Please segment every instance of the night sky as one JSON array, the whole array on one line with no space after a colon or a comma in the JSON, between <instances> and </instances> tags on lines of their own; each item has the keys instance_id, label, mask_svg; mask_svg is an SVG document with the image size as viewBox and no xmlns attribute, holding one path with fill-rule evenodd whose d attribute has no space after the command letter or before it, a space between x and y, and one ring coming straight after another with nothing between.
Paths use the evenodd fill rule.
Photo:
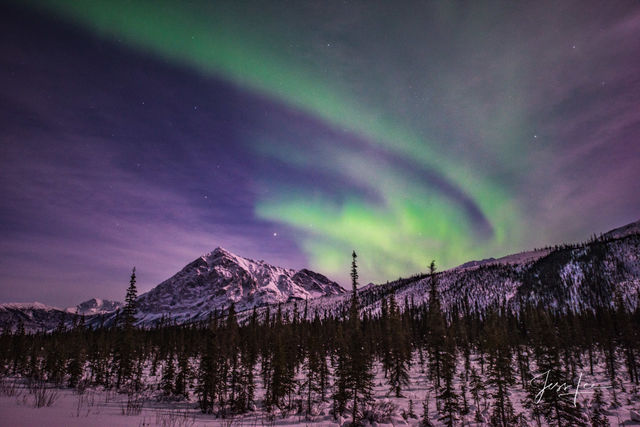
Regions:
<instances>
[{"instance_id":1,"label":"night sky","mask_svg":"<svg viewBox=\"0 0 640 427\"><path fill-rule=\"evenodd\" d=\"M93 296L123 300L131 267L137 266L140 291L146 291L200 255L221 246L244 256L292 268L309 267L347 285L351 249L358 251L361 283L382 282L424 271L432 258L442 270L469 261L587 237L640 218L640 4L636 1L435 2L269 1L252 2L64 1L2 2L0 15L0 301L34 301L68 307Z\"/></svg>"}]
</instances>

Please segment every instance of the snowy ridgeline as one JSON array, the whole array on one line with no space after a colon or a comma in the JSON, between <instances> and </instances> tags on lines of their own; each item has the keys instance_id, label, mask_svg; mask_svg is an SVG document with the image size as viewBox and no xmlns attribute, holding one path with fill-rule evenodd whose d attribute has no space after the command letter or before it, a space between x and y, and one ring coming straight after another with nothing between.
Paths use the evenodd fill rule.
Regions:
<instances>
[{"instance_id":1,"label":"snowy ridgeline","mask_svg":"<svg viewBox=\"0 0 640 427\"><path fill-rule=\"evenodd\" d=\"M539 304L555 311L566 312L590 311L599 306L613 306L618 293L630 311L637 307L640 284L640 226L639 222L611 232L600 239L581 244L530 251L501 258L470 262L437 274L444 311L462 313L485 312L488 307L504 306L513 312L519 312L523 306ZM137 325L147 327L166 321L184 323L205 322L212 313L226 310L233 302L241 320L246 319L254 308L261 314L279 304L290 318L297 309L301 314L306 303L309 319L316 314L340 316L348 309L350 293L323 275L305 269L296 271L241 257L219 248L189 263L178 273L138 298ZM29 332L54 330L62 321L70 328L76 320L74 314L83 314L88 326L113 325L122 303L93 299L67 310L38 304L0 304L0 329L15 331L20 324ZM377 315L380 311L381 300L393 294L403 310L405 302L418 306L428 303L430 277L424 274L379 285L370 284L360 289L361 313Z\"/></svg>"},{"instance_id":2,"label":"snowy ridgeline","mask_svg":"<svg viewBox=\"0 0 640 427\"><path fill-rule=\"evenodd\" d=\"M287 411L275 410L271 416L265 412L262 404L264 389L258 364L255 369L256 397L252 410L245 414L223 418L201 413L198 406L194 382L188 389L186 398L167 398L162 391L163 375L167 371L165 362L157 364L155 376L149 364L145 367L144 389L138 393L128 394L97 388L80 389L58 388L48 385L43 389L41 384L29 385L26 380L14 377L0 379L0 412L2 425L21 426L45 425L58 426L152 426L196 426L205 425L248 426L304 424L309 425L342 425L349 421L347 417L333 418L330 394L324 402L315 395L312 415L306 416L295 408L304 406L306 395L294 393L292 409ZM588 360L582 360L583 369L576 373L577 377L560 391L549 384L545 387L544 373L537 372L535 365L529 367L531 376L539 376L530 383L535 393L562 393L567 405L573 405L574 399L585 422L589 426L595 409L594 390L601 389L604 404L600 408L602 415L612 426L640 424L640 387L626 380L623 373L615 380L614 389L605 368L604 356L596 354L596 363L590 376ZM402 392L402 397L396 397L391 393L380 363L374 365L374 405L378 425L421 425L428 407L427 417L434 426L446 425L439 419L441 415L432 382L427 373L428 366L419 360L424 359L414 354L407 387ZM478 356L471 355L470 367L477 372L478 378L485 388L481 390L474 389L474 381L472 377L465 378L464 360L459 360L454 385L459 401L460 408L455 425L482 426L489 425L494 399L495 390L489 386L488 366L482 368ZM517 378L515 384L509 387L508 397L520 426L535 425L533 412L537 405ZM302 369L297 375L297 384L303 388L305 373ZM197 369L197 360L190 360L191 370ZM540 425L550 425L542 416Z\"/></svg>"},{"instance_id":3,"label":"snowy ridgeline","mask_svg":"<svg viewBox=\"0 0 640 427\"><path fill-rule=\"evenodd\" d=\"M540 305L551 310L564 313L590 311L599 306L611 307L615 306L615 298L618 293L628 309L634 311L640 299L640 235L634 234L610 240L592 242L574 247L548 249L523 253L499 259L468 264L436 274L444 311L450 312L454 309L459 313L484 313L490 307L504 307L517 314L523 307ZM425 275L404 279L375 286L368 285L359 292L362 313L379 315L382 299L393 295L402 310L405 303L415 306L428 305L429 298L430 276ZM350 294L312 299L308 303L308 316L313 317L316 313L340 316L348 310ZM292 301L282 305L283 312L291 316L295 310L301 312L305 303L301 301ZM239 316L245 319L250 313L244 313ZM258 313L263 313L266 309L262 306Z\"/></svg>"},{"instance_id":4,"label":"snowy ridgeline","mask_svg":"<svg viewBox=\"0 0 640 427\"><path fill-rule=\"evenodd\" d=\"M490 307L504 306L517 313L524 306L540 304L555 311L566 312L580 312L600 306L614 306L616 293L620 294L627 307L632 311L638 303L640 284L640 234L629 234L572 246L538 250L512 255L499 259L471 263L436 274L444 311L463 313L484 312ZM180 323L205 321L214 310L224 311L233 301L241 319L246 319L255 307L260 315L280 302L283 312L292 317L295 310L302 314L305 304L309 320L317 313L322 317L328 315L340 317L348 310L350 294L322 275L304 269L297 273L239 257L220 248L185 267L180 273L139 298L138 326L151 326L163 318ZM402 309L405 303L417 306L428 304L430 277L425 274L378 285L369 285L359 290L361 312L376 315L380 313L382 299L393 294Z\"/></svg>"}]
</instances>

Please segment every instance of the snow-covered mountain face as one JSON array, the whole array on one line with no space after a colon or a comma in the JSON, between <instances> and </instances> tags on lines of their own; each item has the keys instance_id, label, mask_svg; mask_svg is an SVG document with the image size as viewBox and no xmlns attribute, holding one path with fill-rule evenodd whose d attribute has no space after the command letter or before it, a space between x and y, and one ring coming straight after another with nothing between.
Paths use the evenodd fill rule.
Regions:
<instances>
[{"instance_id":1,"label":"snow-covered mountain face","mask_svg":"<svg viewBox=\"0 0 640 427\"><path fill-rule=\"evenodd\" d=\"M520 263L495 263L470 269L454 269L437 274L445 309L451 310L454 306L458 312L472 311L482 311L491 306L503 306L516 312L528 304L539 305L563 312L590 310L598 306L609 306L615 303L616 292L619 292L629 307L636 307L640 284L640 234L634 234L618 239L593 242L585 245L551 250L547 255ZM428 302L429 277L425 277L414 282L398 286L394 291L397 301L413 300L416 305Z\"/></svg>"},{"instance_id":2,"label":"snow-covered mountain face","mask_svg":"<svg viewBox=\"0 0 640 427\"><path fill-rule=\"evenodd\" d=\"M217 249L201 257L190 263L179 272L150 291L140 296L138 300L138 319L141 324L153 323L159 318L164 317L178 321L191 321L205 318L215 310L225 310L232 302L238 312L256 307L296 300L308 300L320 297L345 294L345 290L341 286L318 273L305 269L299 271L273 266L262 261L255 261L235 255L221 248Z\"/></svg>"},{"instance_id":3,"label":"snow-covered mountain face","mask_svg":"<svg viewBox=\"0 0 640 427\"><path fill-rule=\"evenodd\" d=\"M517 265L535 261L547 255L551 252L551 249L537 249L539 250L528 251L505 256L497 259L495 258L490 258L478 261L469 261L455 268L455 270L459 270L497 264L509 265L507 264Z\"/></svg>"},{"instance_id":4,"label":"snow-covered mountain face","mask_svg":"<svg viewBox=\"0 0 640 427\"><path fill-rule=\"evenodd\" d=\"M64 309L43 304L38 302L28 303L8 303L0 304L0 330L9 330L16 331L21 323L26 332L51 331L62 325L67 328L72 326L75 321L79 321L81 316L85 316L88 321L101 315L106 315L115 311L123 307L123 303L115 301L94 298L77 305L77 306Z\"/></svg>"},{"instance_id":5,"label":"snow-covered mountain face","mask_svg":"<svg viewBox=\"0 0 640 427\"><path fill-rule=\"evenodd\" d=\"M113 312L125 306L122 302L93 298L89 300L81 303L74 307L67 308L67 312L80 315L90 316L98 314L105 314Z\"/></svg>"},{"instance_id":6,"label":"snow-covered mountain face","mask_svg":"<svg viewBox=\"0 0 640 427\"><path fill-rule=\"evenodd\" d=\"M603 238L608 239L617 238L621 238L629 235L636 234L640 234L640 221L634 222L610 231L603 235Z\"/></svg>"},{"instance_id":7,"label":"snow-covered mountain face","mask_svg":"<svg viewBox=\"0 0 640 427\"><path fill-rule=\"evenodd\" d=\"M19 324L23 325L26 332L33 332L43 330L47 331L55 328L62 320L66 318L66 314L64 310L37 302L32 303L10 303L0 304L0 330L16 330Z\"/></svg>"},{"instance_id":8,"label":"snow-covered mountain face","mask_svg":"<svg viewBox=\"0 0 640 427\"><path fill-rule=\"evenodd\" d=\"M455 309L458 313L471 312L483 312L489 307L504 307L518 313L526 304L539 304L563 312L577 312L603 305L613 306L618 293L628 307L635 308L640 298L640 221L612 231L589 243L525 252L501 258L470 262L449 270L436 274L443 308L450 313ZM361 312L374 314L379 313L382 298L393 295L402 308L405 302L418 306L428 303L430 283L430 277L425 274L376 286L367 285L359 290ZM348 310L349 300L346 296L315 299L309 305L309 315L329 313L338 315ZM285 313L293 312L293 304L282 306Z\"/></svg>"}]
</instances>

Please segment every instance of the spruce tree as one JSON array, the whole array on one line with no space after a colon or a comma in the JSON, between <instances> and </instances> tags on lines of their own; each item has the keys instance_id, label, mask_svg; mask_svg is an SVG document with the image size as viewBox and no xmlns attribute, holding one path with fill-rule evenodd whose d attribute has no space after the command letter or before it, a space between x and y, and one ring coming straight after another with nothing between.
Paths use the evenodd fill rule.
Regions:
<instances>
[{"instance_id":1,"label":"spruce tree","mask_svg":"<svg viewBox=\"0 0 640 427\"><path fill-rule=\"evenodd\" d=\"M235 413L244 412L243 402L237 399L242 392L241 373L240 365L239 328L237 321L235 309L235 304L231 302L227 316L225 332L225 349L226 361L225 366L228 366L227 377L229 400L231 406L231 410Z\"/></svg>"},{"instance_id":2,"label":"spruce tree","mask_svg":"<svg viewBox=\"0 0 640 427\"><path fill-rule=\"evenodd\" d=\"M480 398L485 390L484 384L481 378L476 369L472 366L470 373L470 392L473 399L475 410L475 415L474 417L475 421L479 423L484 421L482 415Z\"/></svg>"},{"instance_id":3,"label":"spruce tree","mask_svg":"<svg viewBox=\"0 0 640 427\"><path fill-rule=\"evenodd\" d=\"M162 376L161 380L160 387L163 392L163 394L166 398L170 398L174 397L175 393L175 372L174 357L172 353L170 353L165 361L162 372Z\"/></svg>"},{"instance_id":4,"label":"spruce tree","mask_svg":"<svg viewBox=\"0 0 640 427\"><path fill-rule=\"evenodd\" d=\"M270 373L269 384L267 388L269 392L265 397L265 404L269 412L274 406L282 410L286 410L291 408L286 399L295 389L295 373L290 367L288 363L288 356L287 348L289 339L286 326L283 322L281 306L279 304L272 332L272 341L270 345L272 351L270 357Z\"/></svg>"},{"instance_id":5,"label":"spruce tree","mask_svg":"<svg viewBox=\"0 0 640 427\"><path fill-rule=\"evenodd\" d=\"M115 349L115 358L117 363L116 370L117 375L116 386L119 390L125 384L130 386L134 376L133 364L135 356L134 351L134 327L137 295L135 267L134 267L131 274L129 287L128 287L125 300L125 306L123 312L123 328L119 334L118 344Z\"/></svg>"},{"instance_id":6,"label":"spruce tree","mask_svg":"<svg viewBox=\"0 0 640 427\"><path fill-rule=\"evenodd\" d=\"M176 374L174 391L174 395L181 398L189 398L189 393L188 388L189 388L191 373L191 368L189 364L189 360L188 355L184 349L185 348L179 348L177 359L177 366L178 368Z\"/></svg>"},{"instance_id":7,"label":"spruce tree","mask_svg":"<svg viewBox=\"0 0 640 427\"><path fill-rule=\"evenodd\" d=\"M456 425L460 411L459 397L456 393L453 381L455 376L456 364L456 355L454 339L450 334L447 334L441 355L440 375L442 380L441 387L439 391L438 398L442 404L441 415L439 420L449 427Z\"/></svg>"},{"instance_id":8,"label":"spruce tree","mask_svg":"<svg viewBox=\"0 0 640 427\"><path fill-rule=\"evenodd\" d=\"M223 353L220 344L217 320L213 318L209 321L209 326L205 331L205 347L201 355L198 373L198 384L196 388L200 408L203 413L215 413L215 408L218 403L224 400L224 392L226 388L226 379L223 374L223 362L222 357Z\"/></svg>"},{"instance_id":9,"label":"spruce tree","mask_svg":"<svg viewBox=\"0 0 640 427\"><path fill-rule=\"evenodd\" d=\"M335 348L334 386L334 390L332 395L333 401L333 413L335 418L345 413L349 396L350 367L349 360L349 355L347 351L348 346L344 331L343 325L339 324L334 342Z\"/></svg>"},{"instance_id":10,"label":"spruce tree","mask_svg":"<svg viewBox=\"0 0 640 427\"><path fill-rule=\"evenodd\" d=\"M425 396L425 399L422 404L423 408L423 412L419 423L420 427L432 427L433 425L430 418L429 411L429 400L430 395L428 391L427 392Z\"/></svg>"},{"instance_id":11,"label":"spruce tree","mask_svg":"<svg viewBox=\"0 0 640 427\"><path fill-rule=\"evenodd\" d=\"M238 397L239 403L238 408L242 413L252 409L255 396L255 380L253 371L258 358L258 319L256 309L254 308L248 324L241 339L240 374L240 393Z\"/></svg>"},{"instance_id":12,"label":"spruce tree","mask_svg":"<svg viewBox=\"0 0 640 427\"><path fill-rule=\"evenodd\" d=\"M590 422L592 427L608 427L611 426L605 413L605 404L603 398L603 394L600 388L597 388L594 393L593 398L591 403L590 418Z\"/></svg>"},{"instance_id":13,"label":"spruce tree","mask_svg":"<svg viewBox=\"0 0 640 427\"><path fill-rule=\"evenodd\" d=\"M539 320L534 331L534 348L537 365L539 372L535 386L540 394L535 396L535 401L538 405L543 416L549 425L560 427L568 425L575 426L586 426L581 406L578 402L574 403L573 398L562 396L558 390L548 390L542 393L539 384L570 384L571 382L568 374L561 369L558 331L547 311L541 310L539 314Z\"/></svg>"},{"instance_id":14,"label":"spruce tree","mask_svg":"<svg viewBox=\"0 0 640 427\"><path fill-rule=\"evenodd\" d=\"M318 389L320 401L326 401L330 380L329 382L330 373L327 359L328 357L326 339L325 335L320 333L323 331L323 325L317 313L316 312L312 327L312 334L321 336L317 346L318 355L318 373L317 377L318 383Z\"/></svg>"},{"instance_id":15,"label":"spruce tree","mask_svg":"<svg viewBox=\"0 0 640 427\"><path fill-rule=\"evenodd\" d=\"M362 330L359 312L357 286L358 288L357 254L353 250L352 257L351 275L352 283L352 291L349 315L345 332L345 351L339 353L338 357L337 380L336 378L337 388L335 397L341 405L345 399L351 404L352 425L359 425L366 406L372 399L373 380L371 355Z\"/></svg>"},{"instance_id":16,"label":"spruce tree","mask_svg":"<svg viewBox=\"0 0 640 427\"><path fill-rule=\"evenodd\" d=\"M626 308L621 292L617 290L615 296L615 313L614 317L615 323L615 329L625 361L630 381L636 384L640 384L640 373L638 372L636 351L640 340L640 334L637 329L632 327L631 317Z\"/></svg>"},{"instance_id":17,"label":"spruce tree","mask_svg":"<svg viewBox=\"0 0 640 427\"><path fill-rule=\"evenodd\" d=\"M409 384L409 365L411 358L411 351L409 346L407 334L402 321L402 316L392 295L390 301L388 310L388 331L384 332L389 335L389 341L390 347L388 350L387 364L388 382L395 397L402 397L401 390Z\"/></svg>"},{"instance_id":18,"label":"spruce tree","mask_svg":"<svg viewBox=\"0 0 640 427\"><path fill-rule=\"evenodd\" d=\"M83 376L84 372L84 367L86 360L86 344L84 336L84 317L82 317L82 321L75 326L72 333L73 336L71 344L71 359L67 367L67 372L69 376L68 382L68 386L74 388L79 385L79 383Z\"/></svg>"},{"instance_id":19,"label":"spruce tree","mask_svg":"<svg viewBox=\"0 0 640 427\"><path fill-rule=\"evenodd\" d=\"M137 299L136 276L136 269L134 266L130 278L130 283L126 295L125 300L124 315L125 329L129 329L133 327L135 320L135 316L137 309Z\"/></svg>"},{"instance_id":20,"label":"spruce tree","mask_svg":"<svg viewBox=\"0 0 640 427\"><path fill-rule=\"evenodd\" d=\"M488 383L493 387L493 412L491 418L491 424L495 426L506 427L515 423L515 413L509 397L508 388L514 384L515 380L513 375L512 358L510 347L507 341L507 333L504 326L504 319L499 317L495 311L489 314L489 318L487 322L487 346L489 353L489 360L490 362L488 375L489 379Z\"/></svg>"},{"instance_id":21,"label":"spruce tree","mask_svg":"<svg viewBox=\"0 0 640 427\"><path fill-rule=\"evenodd\" d=\"M304 367L305 373L305 378L300 387L300 394L304 400L304 411L306 419L310 419L314 411L315 404L318 399L317 397L320 392L320 373L321 355L319 339L313 332L309 331L306 335L306 342L305 363Z\"/></svg>"},{"instance_id":22,"label":"spruce tree","mask_svg":"<svg viewBox=\"0 0 640 427\"><path fill-rule=\"evenodd\" d=\"M445 320L440 301L436 271L435 261L432 261L429 267L429 296L427 320L427 334L426 338L429 357L429 369L430 375L434 383L434 387L436 391L440 390L441 385L442 367L442 362L444 350L445 336Z\"/></svg>"}]
</instances>

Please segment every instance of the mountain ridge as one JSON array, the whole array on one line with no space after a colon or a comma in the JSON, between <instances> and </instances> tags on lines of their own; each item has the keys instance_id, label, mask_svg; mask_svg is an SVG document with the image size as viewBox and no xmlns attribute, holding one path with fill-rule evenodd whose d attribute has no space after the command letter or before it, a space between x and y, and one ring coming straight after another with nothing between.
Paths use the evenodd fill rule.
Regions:
<instances>
[{"instance_id":1,"label":"mountain ridge","mask_svg":"<svg viewBox=\"0 0 640 427\"><path fill-rule=\"evenodd\" d=\"M597 306L614 306L616 293L621 294L626 305L632 309L640 303L640 220L581 243L557 246L535 251L529 251L475 264L468 263L436 273L443 307L446 311L471 312L483 312L492 307L517 311L528 305L542 304L560 312L592 310ZM379 312L382 298L393 295L399 303L407 302L418 306L428 304L429 286L429 274L420 274L415 276L364 288L359 290L361 312L375 314ZM308 310L335 314L344 313L348 308L348 301L331 301L325 304L322 300L314 300ZM282 307L285 312L293 312L293 307ZM537 256L525 256L534 252Z\"/></svg>"},{"instance_id":2,"label":"mountain ridge","mask_svg":"<svg viewBox=\"0 0 640 427\"><path fill-rule=\"evenodd\" d=\"M636 304L640 294L640 220L606 232L586 242L526 251L501 257L469 262L438 273L445 308L463 310L454 300L464 300L474 311L501 304L514 310L528 303L543 303L561 310L579 310L592 308L595 304L611 304L614 292L623 293L628 304ZM165 318L178 323L204 320L213 312L226 310L233 302L239 314L255 308L261 311L268 306L282 303L284 311L293 311L298 302L309 301L310 315L315 312L339 314L345 309L349 293L339 285L323 275L304 268L297 271L242 257L219 247L195 259L175 274L138 298L137 323L142 326L152 325ZM0 328L14 328L20 321L31 330L52 330L67 315L84 314L93 326L114 324L121 303L95 298L65 310L39 303L14 303L0 304ZM359 290L362 312L376 314L382 297L392 294L399 300L411 300L415 304L427 304L428 275L422 274L384 284L363 286Z\"/></svg>"}]
</instances>

